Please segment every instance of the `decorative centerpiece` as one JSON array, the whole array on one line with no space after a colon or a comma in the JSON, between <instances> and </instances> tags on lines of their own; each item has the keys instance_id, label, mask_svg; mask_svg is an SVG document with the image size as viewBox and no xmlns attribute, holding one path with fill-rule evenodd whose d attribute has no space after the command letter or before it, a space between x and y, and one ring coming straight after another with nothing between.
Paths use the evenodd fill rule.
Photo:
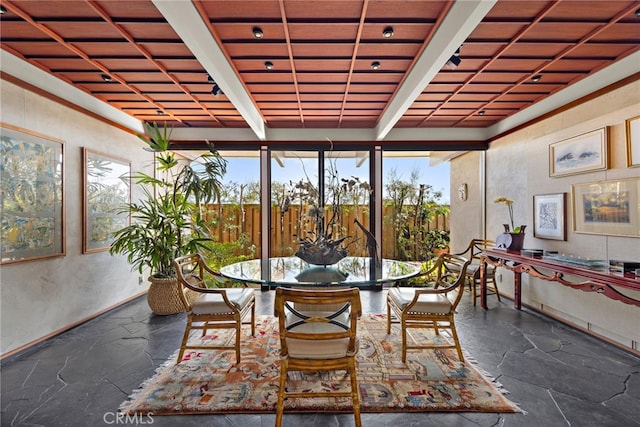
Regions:
<instances>
[{"instance_id":1,"label":"decorative centerpiece","mask_svg":"<svg viewBox=\"0 0 640 427\"><path fill-rule=\"evenodd\" d=\"M499 248L514 251L518 251L522 250L524 242L526 225L521 225L517 227L514 226L513 211L513 207L514 201L505 197L499 197L494 200L494 203L499 203L507 206L510 220L510 224L503 224L504 230L505 232L496 238L496 246Z\"/></svg>"},{"instance_id":2,"label":"decorative centerpiece","mask_svg":"<svg viewBox=\"0 0 640 427\"><path fill-rule=\"evenodd\" d=\"M298 223L298 234L293 236L298 238L299 248L294 255L311 265L320 266L334 265L348 255L347 241L351 236L339 235L344 231L341 225L343 204L347 201L353 201L360 192L370 196L371 189L367 182L361 182L356 176L346 180L339 178L335 164L328 162L329 166L326 172L327 179L324 186L324 194L320 194L318 188L307 178L295 183L291 183L291 187L284 198L281 211L281 218L287 212L291 203L298 203L306 208Z\"/></svg>"}]
</instances>

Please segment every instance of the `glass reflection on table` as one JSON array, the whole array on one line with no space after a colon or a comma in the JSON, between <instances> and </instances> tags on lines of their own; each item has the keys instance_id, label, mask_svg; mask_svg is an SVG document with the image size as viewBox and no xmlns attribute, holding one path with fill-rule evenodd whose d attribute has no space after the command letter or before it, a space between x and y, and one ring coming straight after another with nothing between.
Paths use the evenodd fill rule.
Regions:
<instances>
[{"instance_id":1,"label":"glass reflection on table","mask_svg":"<svg viewBox=\"0 0 640 427\"><path fill-rule=\"evenodd\" d=\"M377 286L412 277L419 273L421 266L407 262L387 259L382 259L378 267L375 261L368 257L346 257L334 265L326 266L319 266L311 265L297 257L275 257L267 260L256 259L236 263L222 267L220 271L222 275L231 279L269 286L322 285L334 285L362 287ZM267 266L263 272L263 265Z\"/></svg>"}]
</instances>

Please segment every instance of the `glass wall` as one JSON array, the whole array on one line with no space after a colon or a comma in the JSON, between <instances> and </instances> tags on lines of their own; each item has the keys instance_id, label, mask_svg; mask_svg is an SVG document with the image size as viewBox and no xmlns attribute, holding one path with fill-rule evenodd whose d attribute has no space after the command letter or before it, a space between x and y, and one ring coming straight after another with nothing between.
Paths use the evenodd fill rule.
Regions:
<instances>
[{"instance_id":1,"label":"glass wall","mask_svg":"<svg viewBox=\"0 0 640 427\"><path fill-rule=\"evenodd\" d=\"M266 150L270 181L266 183L270 203L268 215L263 215L260 200L260 151L220 151L228 163L221 203L209 205L207 213L215 243L216 256L221 264L243 259L262 258L262 249L269 252L263 256L294 256L304 242L327 241L331 244L338 242L351 256L370 256L373 227L371 219L376 213L372 211L373 189L371 172L373 160L369 151L342 150ZM379 209L381 224L376 244L380 247L383 258L403 260L427 260L449 245L449 163L445 161L435 165L428 153L383 151L382 156L382 205ZM263 230L268 230L268 245L262 247Z\"/></svg>"},{"instance_id":2,"label":"glass wall","mask_svg":"<svg viewBox=\"0 0 640 427\"><path fill-rule=\"evenodd\" d=\"M450 201L449 162L435 162L428 152L387 152L383 153L383 232L382 253L384 258L421 261L431 258L449 247L449 222L448 217Z\"/></svg>"}]
</instances>

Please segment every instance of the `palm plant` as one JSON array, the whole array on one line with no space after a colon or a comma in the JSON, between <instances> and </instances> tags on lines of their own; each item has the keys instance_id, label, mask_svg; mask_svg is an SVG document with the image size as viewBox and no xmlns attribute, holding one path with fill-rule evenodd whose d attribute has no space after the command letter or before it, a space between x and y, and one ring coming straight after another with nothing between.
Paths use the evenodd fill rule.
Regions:
<instances>
[{"instance_id":1,"label":"palm plant","mask_svg":"<svg viewBox=\"0 0 640 427\"><path fill-rule=\"evenodd\" d=\"M192 162L177 158L173 152L169 151L171 130L165 125L161 128L155 123L151 124L145 123L146 135L137 135L148 145L143 149L156 153L156 177L142 172L135 173L132 178L142 189L142 197L136 202L128 204L123 210L131 214L133 223L114 233L114 241L110 250L110 254L126 254L129 263L141 273L145 267L150 269L152 276L162 278L175 276L172 259L207 248L206 243L211 241L201 213L202 205L219 199L223 178L226 172L226 161L211 144L208 152Z\"/></svg>"}]
</instances>

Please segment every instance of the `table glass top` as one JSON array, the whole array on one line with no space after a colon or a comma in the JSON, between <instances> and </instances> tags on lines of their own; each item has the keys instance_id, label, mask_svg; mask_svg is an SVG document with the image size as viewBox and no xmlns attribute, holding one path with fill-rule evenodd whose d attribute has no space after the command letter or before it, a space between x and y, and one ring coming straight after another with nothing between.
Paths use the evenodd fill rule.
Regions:
<instances>
[{"instance_id":1,"label":"table glass top","mask_svg":"<svg viewBox=\"0 0 640 427\"><path fill-rule=\"evenodd\" d=\"M336 264L329 266L313 266L296 257L276 257L265 260L257 259L235 263L221 268L220 273L229 278L242 281L271 285L297 285L338 284L350 286L360 286L379 285L409 278L419 273L421 266L408 262L383 259L377 267L370 257L346 257ZM266 266L263 273L262 265Z\"/></svg>"}]
</instances>

